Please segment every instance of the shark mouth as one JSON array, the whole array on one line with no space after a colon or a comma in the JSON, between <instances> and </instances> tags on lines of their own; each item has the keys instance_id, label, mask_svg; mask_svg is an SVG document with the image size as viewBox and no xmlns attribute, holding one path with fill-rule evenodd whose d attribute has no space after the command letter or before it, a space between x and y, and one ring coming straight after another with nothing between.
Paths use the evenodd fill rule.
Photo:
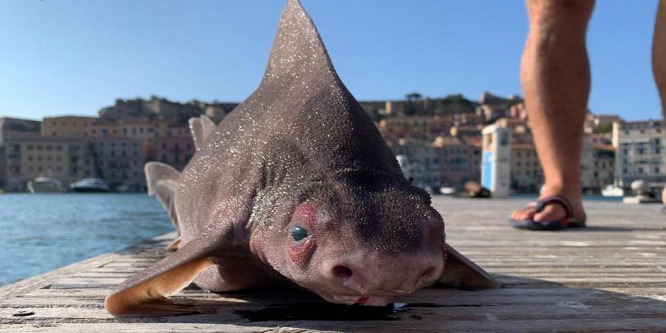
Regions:
<instances>
[{"instance_id":1,"label":"shark mouth","mask_svg":"<svg viewBox=\"0 0 666 333\"><path fill-rule=\"evenodd\" d=\"M369 306L385 306L391 303L395 300L397 296L374 296L368 295L364 296L354 295L334 295L320 294L320 296L331 303L352 305L355 304Z\"/></svg>"}]
</instances>

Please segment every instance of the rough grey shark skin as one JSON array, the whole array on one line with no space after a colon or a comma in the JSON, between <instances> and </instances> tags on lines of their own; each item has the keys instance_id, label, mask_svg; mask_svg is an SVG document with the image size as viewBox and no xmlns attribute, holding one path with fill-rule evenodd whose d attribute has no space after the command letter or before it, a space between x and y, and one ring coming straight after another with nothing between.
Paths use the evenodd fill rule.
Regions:
<instances>
[{"instance_id":1,"label":"rough grey shark skin","mask_svg":"<svg viewBox=\"0 0 666 333\"><path fill-rule=\"evenodd\" d=\"M280 20L277 34L264 77L258 89L214 129L207 118L201 117L190 121L198 150L181 175L159 163L149 163L146 167L149 188L170 212L181 238L176 252L121 284L106 300L105 307L113 315L162 315L183 314L201 311L196 306L179 304L167 298L193 282L203 289L222 292L287 281L312 291L331 302L385 305L397 297L434 283L463 288L493 288L499 286L489 275L444 243L444 225L440 215L430 206L430 197L405 179L394 156L371 121L337 76L316 28L297 0L289 0Z\"/></svg>"}]
</instances>

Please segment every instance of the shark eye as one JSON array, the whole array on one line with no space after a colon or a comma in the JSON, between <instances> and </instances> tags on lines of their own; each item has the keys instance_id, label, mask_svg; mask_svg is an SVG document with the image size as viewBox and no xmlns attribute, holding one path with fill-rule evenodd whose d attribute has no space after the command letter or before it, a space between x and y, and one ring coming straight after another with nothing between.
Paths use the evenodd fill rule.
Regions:
<instances>
[{"instance_id":1,"label":"shark eye","mask_svg":"<svg viewBox=\"0 0 666 333\"><path fill-rule=\"evenodd\" d=\"M291 234L295 242L296 241L297 242L307 237L308 237L308 231L304 228L300 226L294 226L291 231Z\"/></svg>"}]
</instances>

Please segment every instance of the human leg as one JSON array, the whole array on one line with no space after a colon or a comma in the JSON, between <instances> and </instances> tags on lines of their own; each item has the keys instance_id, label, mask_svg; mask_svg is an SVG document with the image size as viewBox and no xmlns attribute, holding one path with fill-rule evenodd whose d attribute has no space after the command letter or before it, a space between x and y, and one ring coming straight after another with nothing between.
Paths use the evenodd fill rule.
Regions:
<instances>
[{"instance_id":1,"label":"human leg","mask_svg":"<svg viewBox=\"0 0 666 333\"><path fill-rule=\"evenodd\" d=\"M664 120L666 120L666 0L661 0L659 3L657 13L653 38L652 55L652 66L654 78L659 92ZM666 186L662 193L662 201L666 206Z\"/></svg>"},{"instance_id":2,"label":"human leg","mask_svg":"<svg viewBox=\"0 0 666 333\"><path fill-rule=\"evenodd\" d=\"M521 79L525 96L525 101L537 151L543 168L545 181L541 197L556 195L564 196L571 202L574 218L581 220L586 219L582 204L581 183L579 173L583 136L583 126L587 110L587 103L590 87L590 73L585 41L587 25L594 6L594 0L527 0L527 5L530 27L521 65ZM562 205L550 204L537 214L534 209L526 209L515 211L511 217L516 220L532 219L536 222L565 218L566 213Z\"/></svg>"}]
</instances>

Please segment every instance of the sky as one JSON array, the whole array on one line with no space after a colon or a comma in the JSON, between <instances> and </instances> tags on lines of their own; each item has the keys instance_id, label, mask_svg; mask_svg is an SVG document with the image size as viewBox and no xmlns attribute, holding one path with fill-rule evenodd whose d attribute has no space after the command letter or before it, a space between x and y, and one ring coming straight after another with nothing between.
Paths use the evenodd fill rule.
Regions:
<instances>
[{"instance_id":1,"label":"sky","mask_svg":"<svg viewBox=\"0 0 666 333\"><path fill-rule=\"evenodd\" d=\"M154 95L181 102L197 99L202 101L241 102L255 90L262 78L284 1L276 0L237 1L173 0L0 0L0 115L36 119L56 115L96 115L100 108L114 104L116 99L149 98ZM452 0L301 0L318 28L340 77L358 100L402 99L408 93L416 91L425 96L438 97L460 93L476 101L485 90L497 95L522 94L519 78L519 63L527 31L527 17L523 1ZM588 31L588 47L592 68L592 89L588 109L597 114L618 114L628 120L661 119L661 106L651 73L651 41L657 0L625 1L599 0Z\"/></svg>"}]
</instances>

